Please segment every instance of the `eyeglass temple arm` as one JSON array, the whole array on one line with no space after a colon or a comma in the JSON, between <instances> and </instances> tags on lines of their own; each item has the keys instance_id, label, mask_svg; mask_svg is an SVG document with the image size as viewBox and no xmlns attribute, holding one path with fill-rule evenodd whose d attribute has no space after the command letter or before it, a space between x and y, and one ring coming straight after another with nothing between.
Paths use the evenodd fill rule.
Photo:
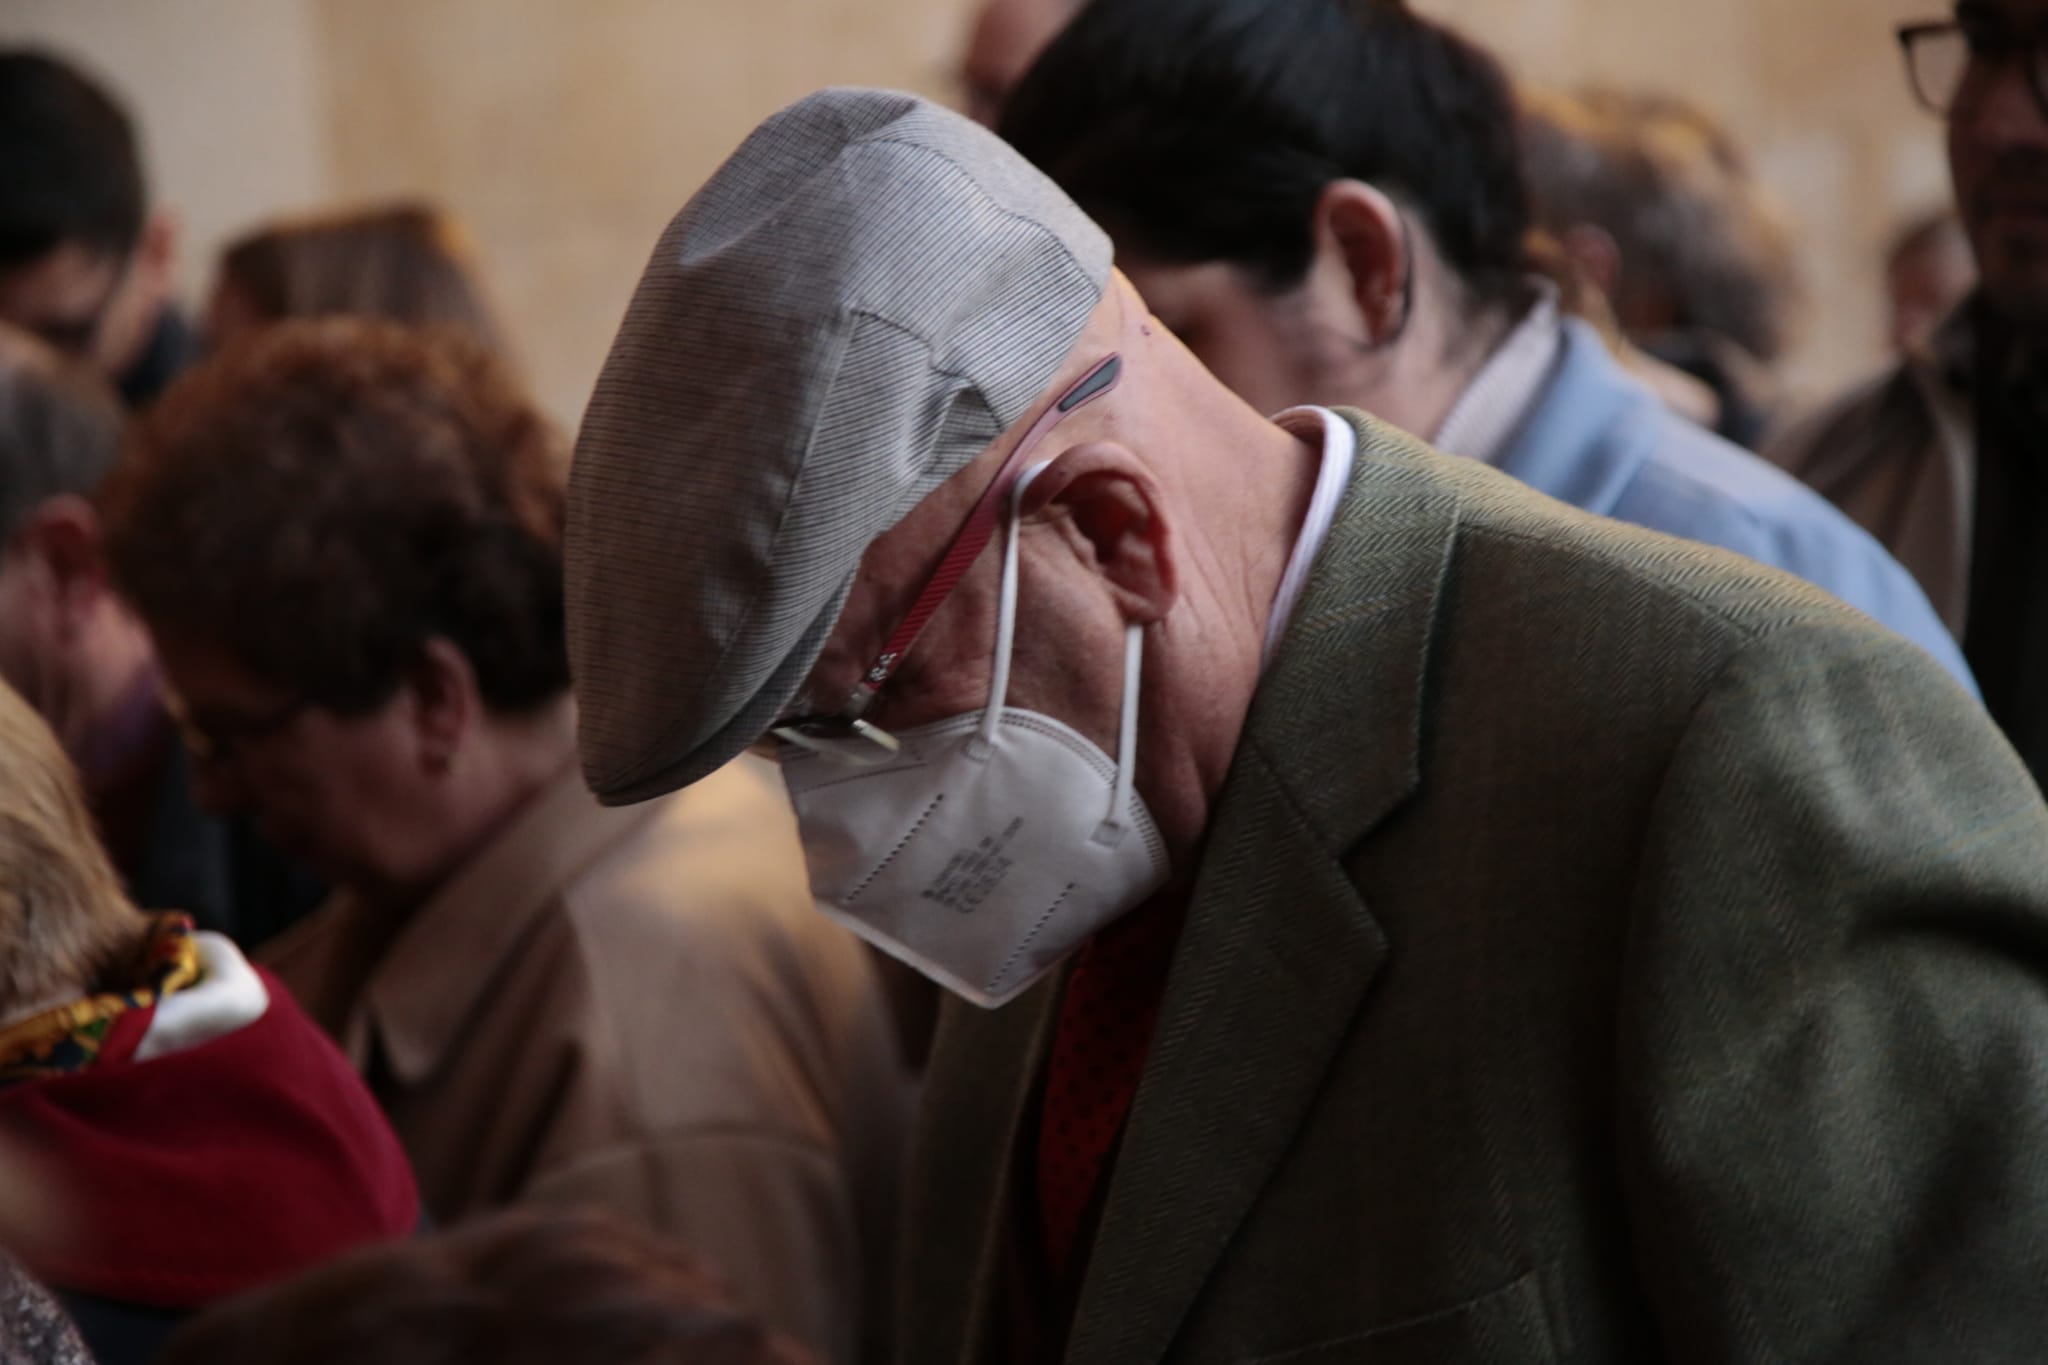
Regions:
<instances>
[{"instance_id":1,"label":"eyeglass temple arm","mask_svg":"<svg viewBox=\"0 0 2048 1365\"><path fill-rule=\"evenodd\" d=\"M846 714L858 716L889 677L938 608L982 552L993 535L999 517L1003 496L1011 485L1016 467L1047 432L1066 416L1114 389L1121 376L1121 359L1113 353L1097 363L1034 422L984 490L951 545L910 609L848 699Z\"/></svg>"}]
</instances>

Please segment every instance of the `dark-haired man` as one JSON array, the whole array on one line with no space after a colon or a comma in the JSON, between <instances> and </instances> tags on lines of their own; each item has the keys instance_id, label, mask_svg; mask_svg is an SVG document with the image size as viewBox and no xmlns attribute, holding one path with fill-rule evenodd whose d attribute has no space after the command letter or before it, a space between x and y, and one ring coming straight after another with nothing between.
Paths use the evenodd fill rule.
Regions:
<instances>
[{"instance_id":1,"label":"dark-haired man","mask_svg":"<svg viewBox=\"0 0 2048 1365\"><path fill-rule=\"evenodd\" d=\"M130 406L145 405L188 363L195 347L193 333L171 302L177 227L171 214L149 211L140 153L131 119L113 97L77 70L44 52L0 49L0 213L0 319L36 334L59 350L89 359L115 383Z\"/></svg>"},{"instance_id":2,"label":"dark-haired man","mask_svg":"<svg viewBox=\"0 0 2048 1365\"><path fill-rule=\"evenodd\" d=\"M900 1361L908 1365L1401 1361L1464 1365L2035 1360L2048 1319L2048 809L1978 706L1921 650L1806 584L1737 556L1571 510L1470 459L1446 459L1364 413L1309 407L1266 419L1201 367L1112 269L1110 239L1012 149L962 117L891 91L829 90L768 119L678 214L656 248L587 410L571 482L564 576L584 775L606 803L661 802L771 737L820 907L953 991L929 1069L909 1202Z\"/></svg>"},{"instance_id":3,"label":"dark-haired man","mask_svg":"<svg viewBox=\"0 0 2048 1365\"><path fill-rule=\"evenodd\" d=\"M1263 412L1307 402L1347 402L1583 509L1733 550L1810 580L1923 646L1968 685L1968 668L1916 584L1864 531L1781 471L1676 417L1620 366L1591 325L1565 317L1525 254L1531 219L1512 93L1496 62L1470 42L1400 5L1366 0L1096 0L1056 39L1011 97L997 129L1112 232L1121 265L1153 310L1217 375Z\"/></svg>"},{"instance_id":4,"label":"dark-haired man","mask_svg":"<svg viewBox=\"0 0 2048 1365\"><path fill-rule=\"evenodd\" d=\"M1915 574L1960 639L1988 706L2040 782L2048 782L2048 536L2048 478L2039 453L2048 446L2048 0L1962 0L1950 18L1906 25L1900 31L1914 95L1947 122L1949 158L1958 211L1980 272L1977 291L1936 332L1925 350L1789 430L1769 453L1834 501L1887 545Z\"/></svg>"}]
</instances>

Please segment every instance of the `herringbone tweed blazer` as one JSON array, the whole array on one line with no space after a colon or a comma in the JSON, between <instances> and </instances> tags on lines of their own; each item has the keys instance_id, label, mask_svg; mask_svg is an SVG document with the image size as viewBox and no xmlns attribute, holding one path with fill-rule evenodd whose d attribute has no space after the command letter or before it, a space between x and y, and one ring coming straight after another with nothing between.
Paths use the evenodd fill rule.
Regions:
<instances>
[{"instance_id":1,"label":"herringbone tweed blazer","mask_svg":"<svg viewBox=\"0 0 2048 1365\"><path fill-rule=\"evenodd\" d=\"M1063 1357L1076 1365L1237 1362L2015 1362L2048 1359L2048 815L2026 773L1977 706L1921 651L1799 581L1727 554L1574 512L1471 462L1446 459L1359 414L1360 448L1348 497L1257 699L1214 815L1146 1070L1115 1166ZM996 1013L950 1006L933 1059L914 1167L902 1336L908 1365L1001 1360L1014 1318L1037 1301L1014 1287L1013 1220L1027 1202L1032 1098L1061 988L1055 980Z\"/></svg>"}]
</instances>

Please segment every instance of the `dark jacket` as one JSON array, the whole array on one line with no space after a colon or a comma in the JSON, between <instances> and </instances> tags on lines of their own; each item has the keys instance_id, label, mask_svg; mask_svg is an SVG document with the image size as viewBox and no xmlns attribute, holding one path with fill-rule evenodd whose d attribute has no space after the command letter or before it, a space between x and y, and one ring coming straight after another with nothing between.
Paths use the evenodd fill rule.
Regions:
<instances>
[{"instance_id":1,"label":"dark jacket","mask_svg":"<svg viewBox=\"0 0 2048 1365\"><path fill-rule=\"evenodd\" d=\"M202 928L224 933L252 951L320 906L327 892L321 881L264 840L246 816L216 816L201 809L196 802L190 757L174 737L167 737L154 770L147 774L147 817L134 844L116 848L117 862L132 901L147 909L184 908Z\"/></svg>"},{"instance_id":2,"label":"dark jacket","mask_svg":"<svg viewBox=\"0 0 2048 1365\"><path fill-rule=\"evenodd\" d=\"M1768 457L1824 495L1878 539L1917 578L1953 635L1961 639L1967 623L1976 483L1976 453L1971 391L1975 358L1971 308L1964 307L1943 324L1927 353L1910 357L1787 427L1765 449Z\"/></svg>"}]
</instances>

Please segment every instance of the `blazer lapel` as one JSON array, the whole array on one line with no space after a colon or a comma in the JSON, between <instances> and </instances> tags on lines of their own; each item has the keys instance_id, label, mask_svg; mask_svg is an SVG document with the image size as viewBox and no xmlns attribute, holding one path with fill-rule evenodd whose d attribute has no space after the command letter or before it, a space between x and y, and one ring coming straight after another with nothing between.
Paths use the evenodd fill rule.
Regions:
<instances>
[{"instance_id":1,"label":"blazer lapel","mask_svg":"<svg viewBox=\"0 0 2048 1365\"><path fill-rule=\"evenodd\" d=\"M949 1365L987 1359L1002 1303L999 1294L1021 1125L1048 1047L1066 972L1058 971L1006 1007L992 1012L949 999L928 1067L911 1168L914 1173L906 1206L906 1269L899 1308L900 1360L906 1365Z\"/></svg>"},{"instance_id":2,"label":"blazer lapel","mask_svg":"<svg viewBox=\"0 0 2048 1365\"><path fill-rule=\"evenodd\" d=\"M1454 540L1457 499L1441 458L1360 414L1348 414L1360 436L1351 485L1279 652L1263 681L1217 808L1146 1072L1135 1100L1070 1336L1069 1365L1137 1365L1162 1359L1204 1284L1296 1135L1383 959L1387 944L1340 860L1418 787L1423 694L1432 627Z\"/></svg>"}]
</instances>

